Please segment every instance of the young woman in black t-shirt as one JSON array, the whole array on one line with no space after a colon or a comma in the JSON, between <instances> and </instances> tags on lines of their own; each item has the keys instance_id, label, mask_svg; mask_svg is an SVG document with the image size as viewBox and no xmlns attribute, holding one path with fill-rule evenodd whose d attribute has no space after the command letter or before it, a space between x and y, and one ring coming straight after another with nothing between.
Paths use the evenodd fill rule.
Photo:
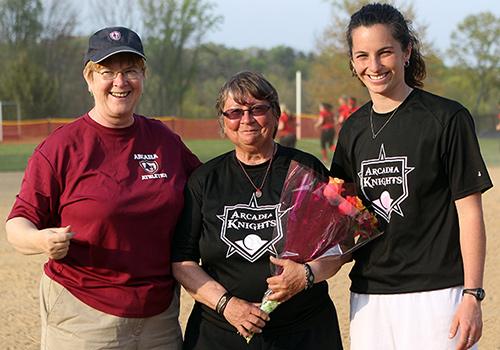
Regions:
<instances>
[{"instance_id":1,"label":"young woman in black t-shirt","mask_svg":"<svg viewBox=\"0 0 500 350\"><path fill-rule=\"evenodd\" d=\"M480 301L484 298L483 281L486 242L480 194L493 186L481 157L472 119L468 111L458 103L420 90L425 73L425 64L419 50L419 43L408 23L397 9L387 4L371 4L363 7L351 17L347 32L351 68L354 74L367 88L372 99L351 116L342 128L331 168L333 175L357 182L360 192L378 215L385 228L384 236L354 253L355 263L351 272L351 350L370 349L469 349L480 339L482 329Z\"/></svg>"}]
</instances>

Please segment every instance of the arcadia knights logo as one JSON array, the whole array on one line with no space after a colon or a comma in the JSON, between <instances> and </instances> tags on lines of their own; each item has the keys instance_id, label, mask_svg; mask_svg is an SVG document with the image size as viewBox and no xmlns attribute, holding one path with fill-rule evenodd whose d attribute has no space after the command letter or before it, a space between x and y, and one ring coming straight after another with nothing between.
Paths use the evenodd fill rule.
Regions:
<instances>
[{"instance_id":1,"label":"arcadia knights logo","mask_svg":"<svg viewBox=\"0 0 500 350\"><path fill-rule=\"evenodd\" d=\"M220 234L221 240L228 245L228 249L226 258L236 253L252 263L268 251L277 256L277 253L275 245L283 238L283 234L281 222L281 218L287 211L280 211L280 204L259 206L255 194L253 194L249 204L237 204L233 206L224 206L224 215L216 215L223 222ZM276 227L277 236L273 237L273 232Z\"/></svg>"},{"instance_id":2,"label":"arcadia knights logo","mask_svg":"<svg viewBox=\"0 0 500 350\"><path fill-rule=\"evenodd\" d=\"M361 168L358 174L360 181L362 191L366 198L370 199L376 212L388 222L390 221L391 215L394 212L403 217L404 214L400 206L403 201L408 197L408 189L407 174L414 170L414 167L407 167L407 156L387 157L382 143L379 154L378 159L365 160L361 162Z\"/></svg>"}]
</instances>

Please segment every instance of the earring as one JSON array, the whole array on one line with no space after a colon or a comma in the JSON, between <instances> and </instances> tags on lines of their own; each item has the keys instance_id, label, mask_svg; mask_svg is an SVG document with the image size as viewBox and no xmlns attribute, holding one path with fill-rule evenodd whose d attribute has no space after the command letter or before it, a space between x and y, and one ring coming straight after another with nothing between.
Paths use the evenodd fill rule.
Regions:
<instances>
[{"instance_id":1,"label":"earring","mask_svg":"<svg viewBox=\"0 0 500 350\"><path fill-rule=\"evenodd\" d=\"M90 96L94 97L92 96L94 96L92 91L89 90L88 93L89 91Z\"/></svg>"},{"instance_id":2,"label":"earring","mask_svg":"<svg viewBox=\"0 0 500 350\"><path fill-rule=\"evenodd\" d=\"M408 67L410 63L408 59L404 64L404 68L407 68Z\"/></svg>"},{"instance_id":3,"label":"earring","mask_svg":"<svg viewBox=\"0 0 500 350\"><path fill-rule=\"evenodd\" d=\"M352 59L349 61L349 65L351 72L352 76L355 77L357 76L356 69L355 71L354 65Z\"/></svg>"}]
</instances>

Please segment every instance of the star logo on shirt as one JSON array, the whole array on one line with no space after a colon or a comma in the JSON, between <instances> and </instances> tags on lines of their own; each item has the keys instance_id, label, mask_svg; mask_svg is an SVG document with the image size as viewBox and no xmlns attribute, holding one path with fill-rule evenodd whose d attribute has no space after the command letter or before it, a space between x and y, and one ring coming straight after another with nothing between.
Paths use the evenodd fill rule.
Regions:
<instances>
[{"instance_id":1,"label":"star logo on shirt","mask_svg":"<svg viewBox=\"0 0 500 350\"><path fill-rule=\"evenodd\" d=\"M361 167L358 174L362 191L366 198L370 199L376 213L389 222L393 212L404 218L404 214L401 205L409 195L407 174L415 169L408 166L408 160L406 156L396 156L388 157L382 143L377 159L369 159L361 161Z\"/></svg>"},{"instance_id":2,"label":"star logo on shirt","mask_svg":"<svg viewBox=\"0 0 500 350\"><path fill-rule=\"evenodd\" d=\"M280 204L272 205L258 205L256 196L254 192L248 204L239 204L224 207L224 214L216 216L223 222L221 229L220 237L223 242L228 245L227 258L236 253L250 262L254 262L266 252L277 255L277 251L275 246L283 237L283 232L281 218L287 211L280 211Z\"/></svg>"}]
</instances>

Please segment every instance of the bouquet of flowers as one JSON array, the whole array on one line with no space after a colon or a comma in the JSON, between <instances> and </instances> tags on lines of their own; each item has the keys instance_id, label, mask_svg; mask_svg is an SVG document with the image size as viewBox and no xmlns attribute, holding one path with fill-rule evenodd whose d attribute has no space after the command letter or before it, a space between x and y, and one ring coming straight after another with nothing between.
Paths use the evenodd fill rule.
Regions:
<instances>
[{"instance_id":1,"label":"bouquet of flowers","mask_svg":"<svg viewBox=\"0 0 500 350\"><path fill-rule=\"evenodd\" d=\"M282 217L282 231L283 237L276 246L279 258L287 258L299 263L305 263L321 257L332 256L342 257L358 248L382 234L377 228L378 222L376 218L363 204L360 198L355 195L355 184L347 184L343 180L331 177L327 180L308 167L292 161L283 187L280 200L281 208L285 213ZM280 303L266 299L273 292L269 289L265 294L260 308L267 313L271 313ZM275 275L281 274L280 270L271 265L272 270ZM280 234L276 228L272 236ZM249 336L247 342L251 341Z\"/></svg>"}]
</instances>

